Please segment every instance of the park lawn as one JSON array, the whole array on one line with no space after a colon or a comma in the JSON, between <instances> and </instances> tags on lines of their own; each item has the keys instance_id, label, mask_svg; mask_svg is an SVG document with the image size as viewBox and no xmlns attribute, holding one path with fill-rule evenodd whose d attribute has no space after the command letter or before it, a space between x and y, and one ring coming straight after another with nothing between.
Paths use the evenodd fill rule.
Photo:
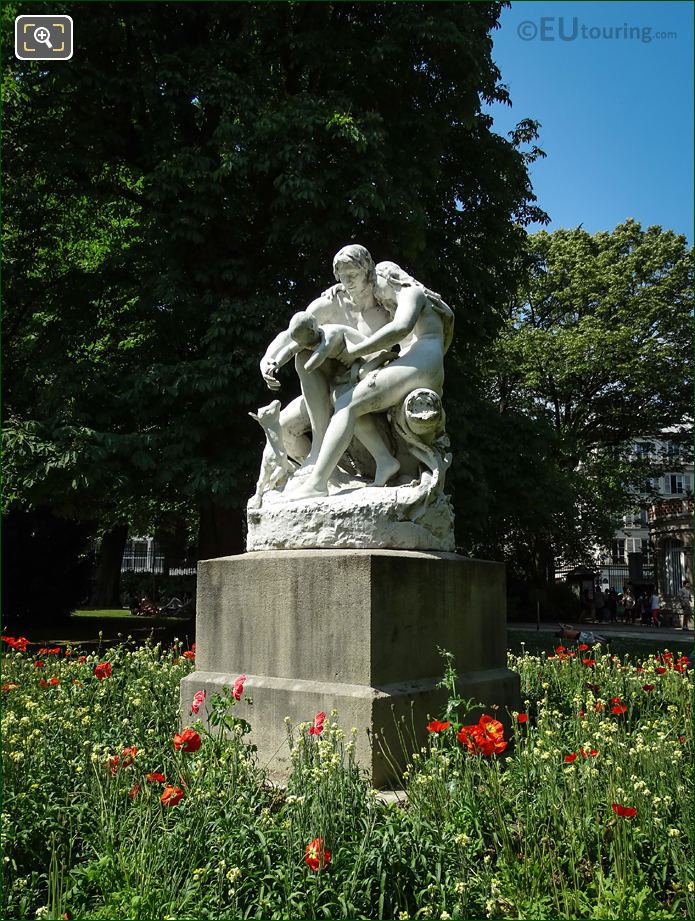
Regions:
<instances>
[{"instance_id":1,"label":"park lawn","mask_svg":"<svg viewBox=\"0 0 695 921\"><path fill-rule=\"evenodd\" d=\"M673 652L692 656L693 648L693 639L684 640L682 633L674 631L667 641L659 637L654 638L615 636L608 635L607 649L617 656L629 655L634 658L643 658L667 648ZM563 642L567 645L571 644L556 637L552 632L544 631L509 629L507 635L508 650L518 654L526 652L532 655L546 654L551 655L556 647ZM586 628L601 633L600 625L588 625Z\"/></svg>"},{"instance_id":2,"label":"park lawn","mask_svg":"<svg viewBox=\"0 0 695 921\"><path fill-rule=\"evenodd\" d=\"M3 865L3 918L196 918L360 918L677 919L693 917L692 672L686 662L670 654L633 661L595 650L567 649L547 655L509 654L509 666L519 674L524 705L509 734L491 717L466 727L466 704L456 700L451 669L445 674L451 703L402 778L407 801L393 804L373 791L353 760L352 730L340 727L339 714L309 715L304 725L290 728L292 773L284 790L270 784L246 737L254 719L253 705L242 691L203 702L213 716L208 728L191 713L189 733L178 734L178 687L193 667L192 652L152 643L67 657L46 649L39 660L20 645L3 658L3 832L7 859Z\"/></svg>"},{"instance_id":3,"label":"park lawn","mask_svg":"<svg viewBox=\"0 0 695 921\"><path fill-rule=\"evenodd\" d=\"M49 621L32 623L21 627L21 631L35 647L60 645L65 646L77 645L101 648L119 644L128 639L134 644L141 644L151 640L169 644L178 639L190 646L194 640L195 626L194 619L160 615L151 617L133 615L128 609L83 609L73 612L67 620L54 623Z\"/></svg>"}]
</instances>

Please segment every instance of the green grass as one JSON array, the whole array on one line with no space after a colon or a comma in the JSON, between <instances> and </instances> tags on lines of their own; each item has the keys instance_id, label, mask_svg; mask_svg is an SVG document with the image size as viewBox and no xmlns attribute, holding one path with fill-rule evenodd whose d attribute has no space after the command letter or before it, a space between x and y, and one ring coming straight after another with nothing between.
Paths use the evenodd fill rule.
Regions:
<instances>
[{"instance_id":1,"label":"green grass","mask_svg":"<svg viewBox=\"0 0 695 921\"><path fill-rule=\"evenodd\" d=\"M622 656L626 654L636 658L642 658L666 648L674 652L692 656L693 648L693 640L684 640L675 632L667 641L662 638L651 639L636 637L607 636L608 642L607 647L614 655ZM508 649L517 654L525 651L533 656L544 652L551 656L556 648L561 642L570 647L571 644L558 638L553 633L542 631L509 629L508 634ZM588 625L586 629L601 633L600 625Z\"/></svg>"},{"instance_id":2,"label":"green grass","mask_svg":"<svg viewBox=\"0 0 695 921\"><path fill-rule=\"evenodd\" d=\"M117 645L128 637L137 645L152 639L167 644L178 638L189 644L193 642L195 627L193 618L181 618L170 616L155 616L151 617L137 616L124 609L84 609L75 611L66 621L54 623L49 621L23 625L15 631L27 637L31 643L41 646L64 645L77 645L105 647Z\"/></svg>"},{"instance_id":3,"label":"green grass","mask_svg":"<svg viewBox=\"0 0 695 921\"><path fill-rule=\"evenodd\" d=\"M163 624L187 622L190 618L184 618L167 615L158 615L150 617L132 614L128 609L83 609L74 611L71 616L71 619L85 619L110 620L117 619L134 625Z\"/></svg>"}]
</instances>

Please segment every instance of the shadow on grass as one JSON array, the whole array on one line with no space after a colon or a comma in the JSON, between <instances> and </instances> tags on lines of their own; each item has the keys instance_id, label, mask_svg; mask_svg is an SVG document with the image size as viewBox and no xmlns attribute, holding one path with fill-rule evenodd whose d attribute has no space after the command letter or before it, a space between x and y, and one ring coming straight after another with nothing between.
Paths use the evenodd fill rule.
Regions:
<instances>
[{"instance_id":1,"label":"shadow on grass","mask_svg":"<svg viewBox=\"0 0 695 921\"><path fill-rule=\"evenodd\" d=\"M81 610L73 612L68 620L57 623L39 623L16 629L15 635L20 633L28 638L31 644L40 646L69 645L90 647L115 645L130 637L136 645L151 639L167 644L178 638L188 648L195 640L195 619L166 616L147 617L134 615L126 610L116 609L112 610Z\"/></svg>"}]
</instances>

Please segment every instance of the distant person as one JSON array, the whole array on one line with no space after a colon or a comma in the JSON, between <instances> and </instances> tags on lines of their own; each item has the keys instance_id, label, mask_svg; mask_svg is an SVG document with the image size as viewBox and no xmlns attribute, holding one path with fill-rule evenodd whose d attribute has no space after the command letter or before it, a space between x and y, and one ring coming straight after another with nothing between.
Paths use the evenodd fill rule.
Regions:
<instances>
[{"instance_id":1,"label":"distant person","mask_svg":"<svg viewBox=\"0 0 695 921\"><path fill-rule=\"evenodd\" d=\"M656 627L660 626L660 598L655 588L653 593L650 597L649 604L652 626Z\"/></svg>"},{"instance_id":2,"label":"distant person","mask_svg":"<svg viewBox=\"0 0 695 921\"><path fill-rule=\"evenodd\" d=\"M617 620L620 622L625 622L625 613L624 600L624 596L621 592L621 594L617 596Z\"/></svg>"},{"instance_id":3,"label":"distant person","mask_svg":"<svg viewBox=\"0 0 695 921\"><path fill-rule=\"evenodd\" d=\"M604 606L608 613L608 618L611 623L616 623L617 615L617 599L614 590L608 588L605 592L605 599Z\"/></svg>"},{"instance_id":4,"label":"distant person","mask_svg":"<svg viewBox=\"0 0 695 921\"><path fill-rule=\"evenodd\" d=\"M585 588L582 593L580 604L580 622L590 621L593 608L591 595L589 589Z\"/></svg>"},{"instance_id":5,"label":"distant person","mask_svg":"<svg viewBox=\"0 0 695 921\"><path fill-rule=\"evenodd\" d=\"M692 617L693 595L691 582L687 578L678 592L678 596L681 603L682 611L682 629L688 629L688 624Z\"/></svg>"},{"instance_id":6,"label":"distant person","mask_svg":"<svg viewBox=\"0 0 695 921\"><path fill-rule=\"evenodd\" d=\"M650 599L651 595L643 591L639 596L637 601L641 625L649 626L650 622Z\"/></svg>"},{"instance_id":7,"label":"distant person","mask_svg":"<svg viewBox=\"0 0 695 921\"><path fill-rule=\"evenodd\" d=\"M594 619L600 623L603 619L605 608L605 598L600 588L597 588L594 595Z\"/></svg>"},{"instance_id":8,"label":"distant person","mask_svg":"<svg viewBox=\"0 0 695 921\"><path fill-rule=\"evenodd\" d=\"M623 593L623 601L625 622L635 624L635 606L636 604L634 595L634 591L629 585Z\"/></svg>"}]
</instances>

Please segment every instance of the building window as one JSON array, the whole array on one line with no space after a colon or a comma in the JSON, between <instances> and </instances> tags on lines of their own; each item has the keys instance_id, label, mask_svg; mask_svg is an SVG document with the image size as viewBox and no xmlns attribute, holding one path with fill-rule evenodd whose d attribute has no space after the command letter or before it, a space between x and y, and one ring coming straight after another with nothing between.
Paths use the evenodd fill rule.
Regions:
<instances>
[{"instance_id":1,"label":"building window","mask_svg":"<svg viewBox=\"0 0 695 921\"><path fill-rule=\"evenodd\" d=\"M671 494L683 494L685 491L685 479L683 474L672 474L666 476L667 491Z\"/></svg>"},{"instance_id":2,"label":"building window","mask_svg":"<svg viewBox=\"0 0 695 921\"><path fill-rule=\"evenodd\" d=\"M649 541L646 537L641 540L641 550L643 555L643 559L644 563L652 563Z\"/></svg>"},{"instance_id":3,"label":"building window","mask_svg":"<svg viewBox=\"0 0 695 921\"><path fill-rule=\"evenodd\" d=\"M649 522L648 511L647 507L640 509L640 524L644 527L648 527Z\"/></svg>"},{"instance_id":4,"label":"building window","mask_svg":"<svg viewBox=\"0 0 695 921\"><path fill-rule=\"evenodd\" d=\"M654 444L650 442L639 442L635 444L635 453L638 457L638 458L643 456L646 457L653 453L654 449Z\"/></svg>"},{"instance_id":5,"label":"building window","mask_svg":"<svg viewBox=\"0 0 695 921\"><path fill-rule=\"evenodd\" d=\"M612 542L612 563L625 563L625 539L614 539Z\"/></svg>"}]
</instances>

